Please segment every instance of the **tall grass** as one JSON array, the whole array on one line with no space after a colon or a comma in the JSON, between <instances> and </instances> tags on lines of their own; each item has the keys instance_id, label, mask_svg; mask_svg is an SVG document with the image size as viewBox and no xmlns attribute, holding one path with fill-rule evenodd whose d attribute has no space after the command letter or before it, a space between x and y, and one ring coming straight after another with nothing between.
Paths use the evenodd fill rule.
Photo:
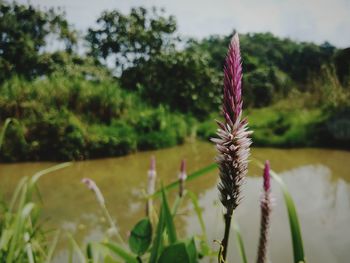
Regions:
<instances>
[{"instance_id":1,"label":"tall grass","mask_svg":"<svg viewBox=\"0 0 350 263\"><path fill-rule=\"evenodd\" d=\"M58 235L57 231L54 233L51 243L49 240L49 234L44 231L40 222L40 212L39 205L34 196L37 190L36 184L40 177L46 174L66 167L70 165L68 162L63 164L57 165L41 171L32 176L31 178L25 177L20 181L15 189L9 202L2 202L1 206L0 223L0 261L9 263L22 262L27 262L31 263L38 262L51 262L54 249L57 243Z\"/></svg>"}]
</instances>

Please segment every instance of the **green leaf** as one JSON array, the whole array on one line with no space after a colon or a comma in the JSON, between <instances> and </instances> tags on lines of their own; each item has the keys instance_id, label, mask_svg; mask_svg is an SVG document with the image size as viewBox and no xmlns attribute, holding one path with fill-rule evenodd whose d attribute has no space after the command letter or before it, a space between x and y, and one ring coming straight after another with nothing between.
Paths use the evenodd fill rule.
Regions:
<instances>
[{"instance_id":1,"label":"green leaf","mask_svg":"<svg viewBox=\"0 0 350 263\"><path fill-rule=\"evenodd\" d=\"M32 185L36 185L35 184L40 178L41 177L46 174L51 173L58 170L71 166L74 163L70 162L66 162L64 163L58 164L50 167L46 169L40 171L34 174L31 178L31 180L30 180Z\"/></svg>"},{"instance_id":2,"label":"green leaf","mask_svg":"<svg viewBox=\"0 0 350 263\"><path fill-rule=\"evenodd\" d=\"M242 236L240 230L239 225L235 222L233 222L233 228L236 234L236 237L238 249L241 257L241 259L243 263L248 263L247 258L245 250L245 248Z\"/></svg>"},{"instance_id":3,"label":"green leaf","mask_svg":"<svg viewBox=\"0 0 350 263\"><path fill-rule=\"evenodd\" d=\"M157 262L157 260L162 248L162 240L163 232L165 228L165 220L164 209L162 205L161 208L158 221L157 229L155 238L153 242L150 259L150 261L148 262L152 263Z\"/></svg>"},{"instance_id":4,"label":"green leaf","mask_svg":"<svg viewBox=\"0 0 350 263\"><path fill-rule=\"evenodd\" d=\"M152 239L152 226L150 221L147 217L138 222L134 227L131 232L129 240L129 246L132 252L138 255L143 255L147 250L151 243Z\"/></svg>"},{"instance_id":5,"label":"green leaf","mask_svg":"<svg viewBox=\"0 0 350 263\"><path fill-rule=\"evenodd\" d=\"M59 229L54 236L53 240L49 248L45 261L45 263L48 263L52 261L53 254L58 242L60 234L60 233Z\"/></svg>"},{"instance_id":6,"label":"green leaf","mask_svg":"<svg viewBox=\"0 0 350 263\"><path fill-rule=\"evenodd\" d=\"M206 229L203 218L202 214L202 210L200 206L199 207L198 199L194 193L189 191L188 190L187 194L191 200L198 218L202 231L202 235L203 234L205 238L206 236Z\"/></svg>"},{"instance_id":7,"label":"green leaf","mask_svg":"<svg viewBox=\"0 0 350 263\"><path fill-rule=\"evenodd\" d=\"M164 213L166 227L168 234L170 244L172 244L176 242L177 240L176 229L174 224L172 215L169 207L164 189L163 187L162 192L162 206Z\"/></svg>"},{"instance_id":8,"label":"green leaf","mask_svg":"<svg viewBox=\"0 0 350 263\"><path fill-rule=\"evenodd\" d=\"M179 208L184 196L181 196L181 197L178 195L177 195L174 202L172 210L172 216L175 217L177 213L178 208Z\"/></svg>"},{"instance_id":9,"label":"green leaf","mask_svg":"<svg viewBox=\"0 0 350 263\"><path fill-rule=\"evenodd\" d=\"M114 259L109 255L108 255L104 258L103 263L120 263L120 262Z\"/></svg>"},{"instance_id":10,"label":"green leaf","mask_svg":"<svg viewBox=\"0 0 350 263\"><path fill-rule=\"evenodd\" d=\"M193 237L187 244L186 248L187 250L187 252L189 256L190 262L193 263L197 262L197 260L198 256L196 247L195 242Z\"/></svg>"},{"instance_id":11,"label":"green leaf","mask_svg":"<svg viewBox=\"0 0 350 263\"><path fill-rule=\"evenodd\" d=\"M190 257L186 248L186 244L182 242L180 243L176 243L169 246L165 248L160 257L158 263L180 263L178 262L185 263L190 263Z\"/></svg>"},{"instance_id":12,"label":"green leaf","mask_svg":"<svg viewBox=\"0 0 350 263\"><path fill-rule=\"evenodd\" d=\"M293 247L294 261L295 263L306 262L304 253L303 242L299 221L295 205L293 200L285 184L281 178L274 172L271 169L270 172L275 181L278 182L281 187L283 193L284 199L287 209L289 221Z\"/></svg>"},{"instance_id":13,"label":"green leaf","mask_svg":"<svg viewBox=\"0 0 350 263\"><path fill-rule=\"evenodd\" d=\"M72 236L71 234L67 234L69 240L70 240L72 251L75 251L78 259L79 259L79 262L84 263L86 262L86 259L83 252Z\"/></svg>"},{"instance_id":14,"label":"green leaf","mask_svg":"<svg viewBox=\"0 0 350 263\"><path fill-rule=\"evenodd\" d=\"M116 255L118 256L124 260L128 263L138 263L137 259L131 254L123 248L115 243L102 243L102 245L106 247Z\"/></svg>"},{"instance_id":15,"label":"green leaf","mask_svg":"<svg viewBox=\"0 0 350 263\"><path fill-rule=\"evenodd\" d=\"M88 243L86 249L86 253L88 261L89 262L93 262L93 254L92 247L91 243Z\"/></svg>"},{"instance_id":16,"label":"green leaf","mask_svg":"<svg viewBox=\"0 0 350 263\"><path fill-rule=\"evenodd\" d=\"M192 173L187 176L186 182L191 181L208 173L216 169L218 164L214 163ZM175 181L176 182L171 183L164 187L165 192L166 191L177 188L179 185L179 180ZM156 192L150 197L155 197L161 195L161 191L163 190L160 190Z\"/></svg>"}]
</instances>

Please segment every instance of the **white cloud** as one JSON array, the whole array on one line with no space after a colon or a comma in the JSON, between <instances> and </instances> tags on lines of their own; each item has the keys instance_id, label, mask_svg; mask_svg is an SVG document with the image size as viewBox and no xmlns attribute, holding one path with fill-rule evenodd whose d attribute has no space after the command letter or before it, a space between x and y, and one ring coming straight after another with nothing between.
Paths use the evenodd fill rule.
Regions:
<instances>
[{"instance_id":1,"label":"white cloud","mask_svg":"<svg viewBox=\"0 0 350 263\"><path fill-rule=\"evenodd\" d=\"M83 1L63 0L31 0L30 2L41 7L54 6L60 6L66 9L68 19L80 29L83 30L92 25L102 10L116 8L126 12L133 6L157 6L164 7L168 14L174 14L178 21L180 33L190 36L202 37L212 34L226 34L231 32L234 28L241 32L261 32L270 31L277 35L301 41L313 41L319 43L328 41L340 47L350 46L350 0L344 0L240 0L168 0L87 0ZM26 0L22 0L18 2L29 2Z\"/></svg>"}]
</instances>

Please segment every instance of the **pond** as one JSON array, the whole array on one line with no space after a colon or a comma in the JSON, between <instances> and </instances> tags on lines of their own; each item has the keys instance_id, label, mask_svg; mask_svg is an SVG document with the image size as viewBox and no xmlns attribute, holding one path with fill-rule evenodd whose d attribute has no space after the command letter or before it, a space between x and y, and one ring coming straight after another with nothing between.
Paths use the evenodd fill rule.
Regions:
<instances>
[{"instance_id":1,"label":"pond","mask_svg":"<svg viewBox=\"0 0 350 263\"><path fill-rule=\"evenodd\" d=\"M145 206L142 195L147 183L147 173L150 156L155 155L157 162L157 184L176 181L181 159L186 159L189 173L211 164L215 156L215 151L212 144L195 141L174 148L133 154L125 157L76 162L72 166L42 177L39 182L39 189L41 194L43 218L47 221L47 226L71 231L78 242L98 240L104 235L107 224L92 192L88 191L80 180L85 177L93 178L103 192L107 206L125 238L132 226L145 215ZM272 168L282 176L295 200L300 219L308 262L329 263L348 263L350 252L350 152L324 149L287 149L255 148L251 151L253 157L262 161L266 159L270 160ZM250 162L249 175L243 190L244 200L236 210L235 218L241 229L250 263L255 261L260 219L259 199L262 187L261 170ZM218 202L217 179L217 172L213 171L198 179L187 183L186 187L197 194L202 208L210 243L216 249L218 245L211 240L221 240L223 234L222 209ZM274 200L270 237L270 257L272 262L292 262L292 248L286 209L283 202L280 190L277 184L272 184ZM0 164L0 190L5 196L9 196L20 178L53 165L53 163ZM190 203L185 202L176 219L181 236L191 233L200 233L200 227ZM66 262L68 254L62 241L56 254L55 262ZM231 235L229 256L230 262L238 262L235 240Z\"/></svg>"}]
</instances>

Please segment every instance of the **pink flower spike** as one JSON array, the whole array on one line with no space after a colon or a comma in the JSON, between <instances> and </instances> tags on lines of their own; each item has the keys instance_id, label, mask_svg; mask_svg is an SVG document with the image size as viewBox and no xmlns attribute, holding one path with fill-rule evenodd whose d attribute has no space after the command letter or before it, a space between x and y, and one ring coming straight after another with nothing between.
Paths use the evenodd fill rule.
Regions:
<instances>
[{"instance_id":1,"label":"pink flower spike","mask_svg":"<svg viewBox=\"0 0 350 263\"><path fill-rule=\"evenodd\" d=\"M224 123L218 122L218 138L212 140L216 145L218 153L216 160L218 164L220 173L220 180L218 187L220 194L220 199L224 207L232 214L241 201L241 187L244 182L247 173L248 159L250 152L251 139L250 137L251 131L248 130L248 124L246 119L242 119L242 69L239 39L238 34L235 34L231 41L226 58L224 69L223 101L222 114L224 119Z\"/></svg>"},{"instance_id":2,"label":"pink flower spike","mask_svg":"<svg viewBox=\"0 0 350 263\"><path fill-rule=\"evenodd\" d=\"M271 183L270 168L270 164L268 160L266 160L265 164L263 177L264 181L264 190L265 192L269 192L271 188Z\"/></svg>"}]
</instances>

